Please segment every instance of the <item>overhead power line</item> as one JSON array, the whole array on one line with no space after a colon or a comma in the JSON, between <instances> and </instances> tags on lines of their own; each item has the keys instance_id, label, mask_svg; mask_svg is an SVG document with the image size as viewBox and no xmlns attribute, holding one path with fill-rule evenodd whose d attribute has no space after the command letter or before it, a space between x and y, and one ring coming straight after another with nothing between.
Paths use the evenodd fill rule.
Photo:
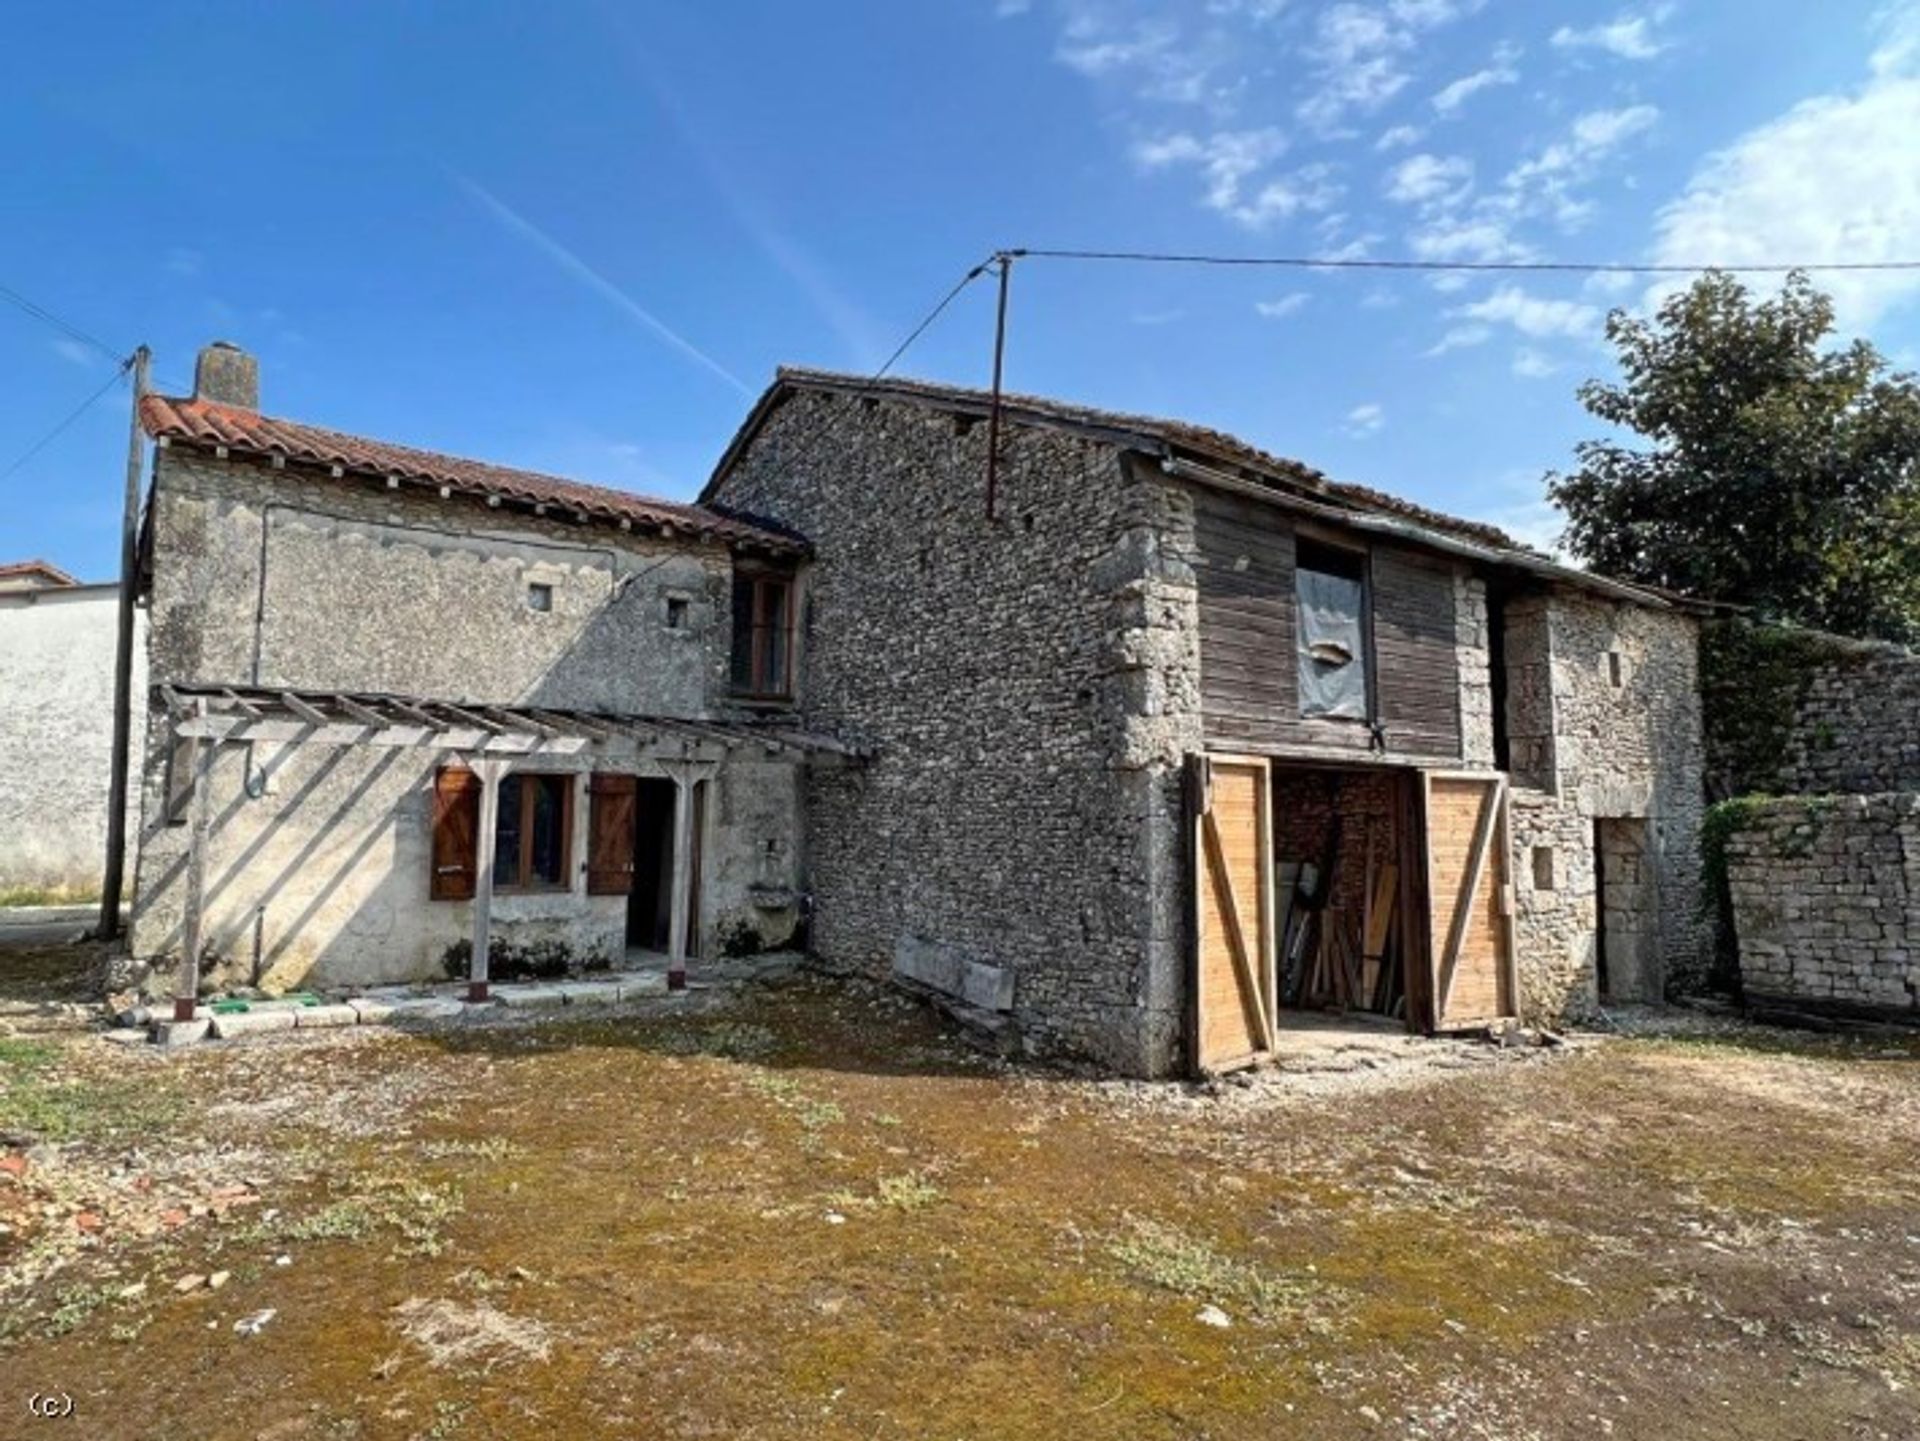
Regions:
<instances>
[{"instance_id":1,"label":"overhead power line","mask_svg":"<svg viewBox=\"0 0 1920 1441\"><path fill-rule=\"evenodd\" d=\"M1012 259L1049 259L1217 266L1379 271L1644 274L1695 274L1710 270L1757 273L1824 272L1891 272L1920 270L1920 260L1778 263L1723 263L1706 265L1567 261L1461 261L1290 256L1241 256L1195 253L1055 248L1013 248L1000 253Z\"/></svg>"},{"instance_id":2,"label":"overhead power line","mask_svg":"<svg viewBox=\"0 0 1920 1441\"><path fill-rule=\"evenodd\" d=\"M113 375L0 473L0 481L8 479L20 470L69 428L127 373L133 362L129 358L121 362Z\"/></svg>"},{"instance_id":3,"label":"overhead power line","mask_svg":"<svg viewBox=\"0 0 1920 1441\"><path fill-rule=\"evenodd\" d=\"M9 287L0 284L0 297L5 299L27 314L60 331L68 337L97 351L108 360L120 366L124 360L123 354L82 329Z\"/></svg>"}]
</instances>

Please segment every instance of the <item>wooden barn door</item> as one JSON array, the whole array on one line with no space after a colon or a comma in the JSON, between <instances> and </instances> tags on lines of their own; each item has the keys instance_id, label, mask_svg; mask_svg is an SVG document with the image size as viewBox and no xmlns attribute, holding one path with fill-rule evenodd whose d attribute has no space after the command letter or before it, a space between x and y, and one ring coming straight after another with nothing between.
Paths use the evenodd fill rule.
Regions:
<instances>
[{"instance_id":1,"label":"wooden barn door","mask_svg":"<svg viewBox=\"0 0 1920 1441\"><path fill-rule=\"evenodd\" d=\"M1212 756L1192 758L1191 767L1195 828L1196 960L1193 1057L1198 1071L1221 1071L1249 1064L1271 1049L1274 986L1271 839L1271 778L1267 761L1253 758Z\"/></svg>"},{"instance_id":2,"label":"wooden barn door","mask_svg":"<svg viewBox=\"0 0 1920 1441\"><path fill-rule=\"evenodd\" d=\"M1512 948L1506 780L1503 775L1428 772L1422 775L1427 863L1433 1030L1464 1029L1516 1014L1517 985Z\"/></svg>"}]
</instances>

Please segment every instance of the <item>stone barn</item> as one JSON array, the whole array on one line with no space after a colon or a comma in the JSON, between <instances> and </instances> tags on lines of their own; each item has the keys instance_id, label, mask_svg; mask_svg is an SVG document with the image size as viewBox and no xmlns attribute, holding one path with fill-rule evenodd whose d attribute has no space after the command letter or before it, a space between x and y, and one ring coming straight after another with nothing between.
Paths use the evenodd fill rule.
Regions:
<instances>
[{"instance_id":1,"label":"stone barn","mask_svg":"<svg viewBox=\"0 0 1920 1441\"><path fill-rule=\"evenodd\" d=\"M1552 563L1493 529L1402 503L1201 427L1034 399L935 385L787 370L760 400L718 465L700 500L808 537L798 725L874 752L870 768L807 775L803 806L813 952L825 962L928 986L987 1029L1144 1075L1259 1060L1291 1017L1331 1007L1422 1030L1558 1017L1610 1000L1652 1000L1703 969L1707 938L1696 915L1702 754L1695 607Z\"/></svg>"},{"instance_id":2,"label":"stone barn","mask_svg":"<svg viewBox=\"0 0 1920 1441\"><path fill-rule=\"evenodd\" d=\"M696 504L681 506L263 417L251 358L219 345L203 353L194 397L147 397L141 413L159 448L144 536L151 704L134 932L136 956L181 964L178 986L349 987L485 968L495 947L615 963L632 950L686 957L803 944L819 963L916 987L1005 1043L1150 1076L1257 1062L1298 1018L1331 1009L1384 1026L1436 1031L1563 1016L1611 1000L1653 1000L1704 966L1696 904L1701 755L1694 609L1678 599L1561 567L1489 527L1430 512L1193 425L935 385L784 370L747 417Z\"/></svg>"}]
</instances>

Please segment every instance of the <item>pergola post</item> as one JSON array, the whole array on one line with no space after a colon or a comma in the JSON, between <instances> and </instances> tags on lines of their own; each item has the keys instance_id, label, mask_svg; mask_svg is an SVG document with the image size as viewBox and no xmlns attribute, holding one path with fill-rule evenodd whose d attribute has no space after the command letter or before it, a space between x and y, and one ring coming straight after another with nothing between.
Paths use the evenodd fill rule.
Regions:
<instances>
[{"instance_id":1,"label":"pergola post","mask_svg":"<svg viewBox=\"0 0 1920 1441\"><path fill-rule=\"evenodd\" d=\"M684 990L687 983L688 932L693 908L693 849L696 839L694 824L694 786L714 776L717 767L711 763L678 761L662 763L662 768L675 782L674 837L670 900L670 923L668 981L668 990Z\"/></svg>"},{"instance_id":2,"label":"pergola post","mask_svg":"<svg viewBox=\"0 0 1920 1441\"><path fill-rule=\"evenodd\" d=\"M489 1000L489 957L491 910L500 783L508 772L509 762L497 759L476 759L471 762L471 770L481 786L478 810L473 908L473 931L467 1001L479 1003Z\"/></svg>"},{"instance_id":3,"label":"pergola post","mask_svg":"<svg viewBox=\"0 0 1920 1441\"><path fill-rule=\"evenodd\" d=\"M203 945L206 855L211 829L211 782L218 741L198 738L192 742L193 786L189 807L189 837L186 892L182 926L182 949L175 985L174 1020L191 1022L196 1007Z\"/></svg>"}]
</instances>

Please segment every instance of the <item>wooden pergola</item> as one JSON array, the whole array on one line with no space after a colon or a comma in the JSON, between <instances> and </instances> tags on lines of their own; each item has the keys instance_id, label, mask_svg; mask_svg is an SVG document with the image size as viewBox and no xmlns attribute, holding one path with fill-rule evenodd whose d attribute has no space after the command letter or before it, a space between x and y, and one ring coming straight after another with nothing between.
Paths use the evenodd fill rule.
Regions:
<instances>
[{"instance_id":1,"label":"wooden pergola","mask_svg":"<svg viewBox=\"0 0 1920 1441\"><path fill-rule=\"evenodd\" d=\"M187 888L175 999L175 1019L191 1019L196 1004L204 926L205 868L211 822L210 775L220 746L255 742L449 752L460 756L480 784L469 1001L487 1000L495 835L500 782L531 759L592 753L635 775L667 778L675 784L674 839L668 978L670 989L685 987L687 922L692 906L693 787L712 779L727 756L745 747L833 766L862 762L868 755L857 747L776 725L563 709L519 704L495 705L386 694L210 685L155 686L175 737L192 745Z\"/></svg>"}]
</instances>

